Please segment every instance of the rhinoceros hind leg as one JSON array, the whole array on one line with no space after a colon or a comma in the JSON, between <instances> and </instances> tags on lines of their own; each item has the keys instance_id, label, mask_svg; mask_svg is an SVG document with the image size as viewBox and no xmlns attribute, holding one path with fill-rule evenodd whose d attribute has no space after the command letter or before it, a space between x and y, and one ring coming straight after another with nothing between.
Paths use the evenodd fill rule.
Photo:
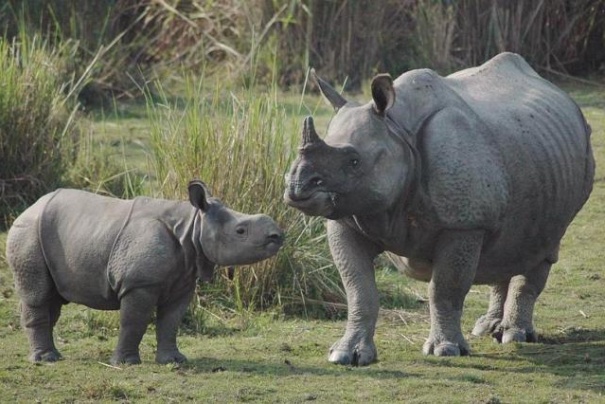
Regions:
<instances>
[{"instance_id":1,"label":"rhinoceros hind leg","mask_svg":"<svg viewBox=\"0 0 605 404\"><path fill-rule=\"evenodd\" d=\"M57 294L49 303L42 306L31 306L21 301L21 322L29 341L30 347L30 354L29 359L33 362L54 362L62 358L54 343L53 334L53 328L57 321L60 314L60 309L63 302Z\"/></svg>"},{"instance_id":2,"label":"rhinoceros hind leg","mask_svg":"<svg viewBox=\"0 0 605 404\"><path fill-rule=\"evenodd\" d=\"M193 288L190 293L185 293L182 297L168 304L158 307L157 314L156 334L157 342L156 362L161 364L172 363L180 363L184 362L188 359L179 351L176 343L176 339L179 325L186 311L192 296Z\"/></svg>"},{"instance_id":3,"label":"rhinoceros hind leg","mask_svg":"<svg viewBox=\"0 0 605 404\"><path fill-rule=\"evenodd\" d=\"M140 364L139 345L150 321L157 301L157 292L154 290L140 289L134 289L121 298L120 303L120 332L117 346L110 360L110 364L117 365L124 363L127 364Z\"/></svg>"},{"instance_id":4,"label":"rhinoceros hind leg","mask_svg":"<svg viewBox=\"0 0 605 404\"><path fill-rule=\"evenodd\" d=\"M518 275L512 278L508 288L508 292L504 308L504 314L502 322L499 328L502 343L517 342L535 342L537 339L533 326L533 313L535 303L546 283L552 263L546 260L544 260L535 268L524 275Z\"/></svg>"},{"instance_id":5,"label":"rhinoceros hind leg","mask_svg":"<svg viewBox=\"0 0 605 404\"><path fill-rule=\"evenodd\" d=\"M488 311L477 320L471 334L477 336L491 335L495 338L499 340L501 339L501 332L500 327L504 313L504 307L507 295L510 278L505 281L494 285L491 288Z\"/></svg>"}]
</instances>

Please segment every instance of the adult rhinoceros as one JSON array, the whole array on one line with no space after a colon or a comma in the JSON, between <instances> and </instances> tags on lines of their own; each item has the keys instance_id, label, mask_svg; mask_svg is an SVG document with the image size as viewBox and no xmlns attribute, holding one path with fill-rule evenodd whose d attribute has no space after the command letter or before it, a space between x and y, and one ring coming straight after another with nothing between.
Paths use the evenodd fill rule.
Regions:
<instances>
[{"instance_id":1,"label":"adult rhinoceros","mask_svg":"<svg viewBox=\"0 0 605 404\"><path fill-rule=\"evenodd\" d=\"M467 354L469 350L460 326L464 299L472 284L492 284L489 311L476 322L473 335L496 334L503 342L536 340L532 319L535 300L544 288L551 265L557 261L560 241L572 219L587 200L593 185L594 163L589 137L590 129L577 105L562 91L538 75L520 56L504 52L483 64L442 78L430 69L412 70L393 81L388 75L379 75L371 81L372 101L364 105L349 102L318 77L319 88L337 111L330 123L324 141L317 136L311 116L305 119L301 146L287 179L285 202L309 215L327 217L328 239L333 259L341 274L348 300L348 320L344 336L330 348L329 360L334 363L368 365L378 357L373 339L379 307L373 264L374 257L385 251L392 253L408 275L428 282L431 328L422 352L439 356Z\"/></svg>"},{"instance_id":2,"label":"adult rhinoceros","mask_svg":"<svg viewBox=\"0 0 605 404\"><path fill-rule=\"evenodd\" d=\"M192 181L189 185L189 202L164 200L141 197L130 200L111 198L73 189L61 189L44 196L17 218L9 231L7 241L7 260L14 272L16 287L21 299L21 320L29 340L32 361L55 361L61 357L53 342L53 329L60 315L62 305L72 302L103 310L120 310L120 336L110 363L140 363L139 345L154 312L156 312L157 363L186 361L176 346L177 329L194 292L196 276L208 281L216 265L244 265L268 258L278 251L283 241L283 232L270 217L263 215L247 215L233 211L211 196L202 181Z\"/></svg>"}]
</instances>

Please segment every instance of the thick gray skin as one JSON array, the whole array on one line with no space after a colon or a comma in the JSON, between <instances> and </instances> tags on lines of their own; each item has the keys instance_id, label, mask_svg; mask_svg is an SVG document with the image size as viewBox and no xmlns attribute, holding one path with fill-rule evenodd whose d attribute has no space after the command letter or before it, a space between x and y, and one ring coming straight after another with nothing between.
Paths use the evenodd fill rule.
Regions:
<instances>
[{"instance_id":1,"label":"thick gray skin","mask_svg":"<svg viewBox=\"0 0 605 404\"><path fill-rule=\"evenodd\" d=\"M388 75L377 76L372 83L373 101L361 106L348 102L326 83L317 78L322 92L337 110L324 141L317 136L310 117L305 121L301 150L287 177L285 202L307 214L327 217L328 240L334 260L340 272L348 297L348 322L344 336L331 347L329 359L333 363L367 365L377 358L373 337L379 307L372 260L386 250L409 276L429 282L431 330L422 352L442 356L466 354L470 351L460 326L464 299L472 284L493 284L488 312L476 322L473 335L495 334L504 343L512 341L535 341L532 318L534 305L546 282L551 265L557 261L559 245L564 232L591 192L595 165L589 139L590 130L579 108L566 94L540 77L519 55L504 52L477 68L464 70L444 78L427 69L408 71L393 82Z\"/></svg>"},{"instance_id":2,"label":"thick gray skin","mask_svg":"<svg viewBox=\"0 0 605 404\"><path fill-rule=\"evenodd\" d=\"M218 199L209 197L202 181L192 181L189 186L190 203L140 197L133 200L122 200L71 189L58 190L44 196L17 218L8 233L6 258L14 273L16 287L21 299L21 321L29 340L32 361L57 361L61 356L53 342L53 329L60 315L62 305L71 302L102 310L120 310L120 332L118 344L110 360L112 364L140 364L139 344L155 309L157 320L156 334L157 344L156 362L160 363L183 362L187 358L177 349L176 338L178 327L192 297L197 277L210 280L215 265L243 265L269 258L278 251L283 241L283 233L270 217L262 215L246 215L228 209Z\"/></svg>"}]
</instances>

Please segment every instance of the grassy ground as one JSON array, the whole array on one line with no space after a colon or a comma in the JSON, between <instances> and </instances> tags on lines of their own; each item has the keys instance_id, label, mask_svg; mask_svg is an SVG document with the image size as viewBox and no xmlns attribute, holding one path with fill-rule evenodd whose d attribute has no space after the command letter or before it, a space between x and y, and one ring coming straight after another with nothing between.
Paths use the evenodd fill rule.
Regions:
<instances>
[{"instance_id":1,"label":"grassy ground","mask_svg":"<svg viewBox=\"0 0 605 404\"><path fill-rule=\"evenodd\" d=\"M285 318L278 313L251 314L246 312L220 319L208 312L198 312L205 325L201 334L184 330L179 337L181 349L191 360L186 364L161 366L153 363L155 344L152 326L141 343L143 365L117 368L108 366L107 362L117 339L117 317L115 313L101 313L73 305L67 306L56 330L57 345L66 359L54 364L32 364L27 361L27 343L18 321L18 300L12 287L12 277L0 253L0 402L95 402L99 401L150 402L218 401L225 402L322 402L364 401L368 402L557 403L605 402L605 253L603 249L605 214L605 90L567 86L581 105L593 129L593 145L598 165L595 186L592 197L569 229L564 239L560 259L553 269L547 286L536 306L535 324L540 335L539 343L499 345L486 338L469 338L473 352L469 358L444 358L423 357L420 348L429 330L426 304L414 302L425 297L426 285L382 269L376 274L385 296L401 290L408 297L404 306L383 310L375 335L380 362L364 368L333 366L326 361L327 349L343 332L344 321L326 321ZM118 155L124 144L129 160L144 159L145 125L140 116L133 114L122 118L106 117L92 126L108 142L114 142ZM467 297L462 329L469 335L475 320L487 307L487 287L474 287ZM6 234L0 234L0 245L4 245Z\"/></svg>"}]
</instances>

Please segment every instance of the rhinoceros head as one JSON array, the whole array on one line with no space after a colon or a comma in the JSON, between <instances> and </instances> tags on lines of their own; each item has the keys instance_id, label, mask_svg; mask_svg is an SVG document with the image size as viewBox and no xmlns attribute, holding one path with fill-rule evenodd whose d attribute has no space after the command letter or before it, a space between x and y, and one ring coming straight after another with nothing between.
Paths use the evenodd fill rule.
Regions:
<instances>
[{"instance_id":1,"label":"rhinoceros head","mask_svg":"<svg viewBox=\"0 0 605 404\"><path fill-rule=\"evenodd\" d=\"M259 214L249 215L237 212L225 206L219 199L212 197L204 183L198 180L192 180L188 187L190 203L201 211L201 228L198 235L204 253L209 260L219 265L244 265L254 263L270 257L277 253L284 240L284 233L269 216Z\"/></svg>"},{"instance_id":2,"label":"rhinoceros head","mask_svg":"<svg viewBox=\"0 0 605 404\"><path fill-rule=\"evenodd\" d=\"M390 135L386 120L388 111L395 103L395 93L391 77L387 75L380 75L375 77L372 83L372 91L373 101L364 105L349 102L323 80L315 77L323 95L328 99L337 112L330 122L326 137L322 140L315 130L312 117L307 117L303 123L302 139L299 154L286 178L287 185L284 197L286 203L309 215L337 219L352 215L368 215L382 211L390 207L401 193L408 172L405 160L406 155L399 143Z\"/></svg>"}]
</instances>

